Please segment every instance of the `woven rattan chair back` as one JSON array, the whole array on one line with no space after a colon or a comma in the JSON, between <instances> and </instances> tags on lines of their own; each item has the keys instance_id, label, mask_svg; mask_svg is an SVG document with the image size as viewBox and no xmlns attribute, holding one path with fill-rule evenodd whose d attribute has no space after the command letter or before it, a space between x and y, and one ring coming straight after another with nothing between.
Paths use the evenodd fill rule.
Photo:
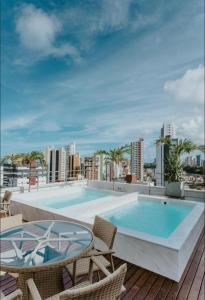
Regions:
<instances>
[{"instance_id":1,"label":"woven rattan chair back","mask_svg":"<svg viewBox=\"0 0 205 300\"><path fill-rule=\"evenodd\" d=\"M110 222L96 215L93 228L93 234L100 239L107 245L109 249L112 249L115 237L117 231L117 227L115 226Z\"/></svg>"},{"instance_id":2,"label":"woven rattan chair back","mask_svg":"<svg viewBox=\"0 0 205 300\"><path fill-rule=\"evenodd\" d=\"M12 196L12 192L6 190L2 200L3 203L10 203L11 198Z\"/></svg>"},{"instance_id":3,"label":"woven rattan chair back","mask_svg":"<svg viewBox=\"0 0 205 300\"><path fill-rule=\"evenodd\" d=\"M127 269L127 265L123 263L123 265L119 267L116 271L100 281L89 286L77 289L69 290L63 292L59 294L59 299L62 300L78 299L79 300L110 300L119 299L119 297L121 293L123 284Z\"/></svg>"}]
</instances>

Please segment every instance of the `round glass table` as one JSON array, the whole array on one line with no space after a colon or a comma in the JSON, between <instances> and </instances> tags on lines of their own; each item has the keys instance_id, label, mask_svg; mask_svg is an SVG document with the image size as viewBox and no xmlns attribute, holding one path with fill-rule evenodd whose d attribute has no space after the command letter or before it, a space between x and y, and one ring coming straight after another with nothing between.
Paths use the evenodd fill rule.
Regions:
<instances>
[{"instance_id":1,"label":"round glass table","mask_svg":"<svg viewBox=\"0 0 205 300\"><path fill-rule=\"evenodd\" d=\"M44 299L62 291L62 270L67 264L72 263L75 265L77 259L85 255L93 246L94 241L92 231L85 226L75 223L64 221L47 220L49 221L28 222L0 233L1 244L0 255L1 270L8 272L19 273L17 284L22 291L25 299L28 299L26 284L26 280L29 278L33 278L37 285L41 295Z\"/></svg>"}]
</instances>

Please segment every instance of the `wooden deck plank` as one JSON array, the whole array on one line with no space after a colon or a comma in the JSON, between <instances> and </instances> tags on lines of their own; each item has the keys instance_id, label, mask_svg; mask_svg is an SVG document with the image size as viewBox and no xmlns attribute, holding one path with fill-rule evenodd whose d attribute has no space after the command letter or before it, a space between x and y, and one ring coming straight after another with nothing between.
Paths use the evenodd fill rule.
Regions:
<instances>
[{"instance_id":1,"label":"wooden deck plank","mask_svg":"<svg viewBox=\"0 0 205 300\"><path fill-rule=\"evenodd\" d=\"M200 290L198 300L204 300L205 298L205 275L204 275Z\"/></svg>"},{"instance_id":2,"label":"wooden deck plank","mask_svg":"<svg viewBox=\"0 0 205 300\"><path fill-rule=\"evenodd\" d=\"M173 283L173 281L169 279L166 278L160 289L158 293L153 300L155 299L158 300L162 300L166 299L166 297L172 287Z\"/></svg>"},{"instance_id":3,"label":"wooden deck plank","mask_svg":"<svg viewBox=\"0 0 205 300\"><path fill-rule=\"evenodd\" d=\"M204 252L203 252L200 263L199 264L198 269L197 271L192 285L188 296L188 300L197 300L200 290L201 285L203 280L204 274Z\"/></svg>"},{"instance_id":4,"label":"wooden deck plank","mask_svg":"<svg viewBox=\"0 0 205 300\"><path fill-rule=\"evenodd\" d=\"M186 300L188 295L197 271L198 267L199 264L204 251L204 239L202 239L200 245L202 247L199 247L195 255L190 267L189 272L188 271L181 287L177 297L176 299L179 300Z\"/></svg>"},{"instance_id":5,"label":"wooden deck plank","mask_svg":"<svg viewBox=\"0 0 205 300\"><path fill-rule=\"evenodd\" d=\"M145 271L142 269L138 269L134 274L133 276L129 278L129 280L125 283L126 293L123 298L123 299L127 299L129 300L128 296L126 295L129 295L129 291L134 287L136 282Z\"/></svg>"},{"instance_id":6,"label":"wooden deck plank","mask_svg":"<svg viewBox=\"0 0 205 300\"><path fill-rule=\"evenodd\" d=\"M140 289L135 296L134 299L140 300L144 300L149 291L156 280L157 280L158 276L157 274L153 273L151 273L151 275L145 283Z\"/></svg>"},{"instance_id":7,"label":"wooden deck plank","mask_svg":"<svg viewBox=\"0 0 205 300\"><path fill-rule=\"evenodd\" d=\"M159 291L165 280L165 278L161 276L155 281L155 282L149 291L145 299L147 300L151 300L155 299L155 298Z\"/></svg>"},{"instance_id":8,"label":"wooden deck plank","mask_svg":"<svg viewBox=\"0 0 205 300\"><path fill-rule=\"evenodd\" d=\"M151 273L146 271L145 271L140 275L142 276L139 276L132 287L126 294L123 299L127 299L131 300L132 299L136 299L135 296L141 288L145 283L147 279L151 276ZM136 275L132 276L135 277L135 276Z\"/></svg>"},{"instance_id":9,"label":"wooden deck plank","mask_svg":"<svg viewBox=\"0 0 205 300\"><path fill-rule=\"evenodd\" d=\"M129 280L136 272L138 268L135 267L137 266L131 266L127 268L129 269L128 270L126 274L125 281L125 285L128 290L129 287Z\"/></svg>"},{"instance_id":10,"label":"wooden deck plank","mask_svg":"<svg viewBox=\"0 0 205 300\"><path fill-rule=\"evenodd\" d=\"M184 280L186 276L190 271L191 264L192 264L194 259L197 254L198 251L201 251L198 249L201 249L203 247L204 243L204 233L202 233L196 246L193 252L185 270L179 283L175 282L174 283L166 298L166 300L174 300L176 299L179 292L183 284Z\"/></svg>"}]
</instances>

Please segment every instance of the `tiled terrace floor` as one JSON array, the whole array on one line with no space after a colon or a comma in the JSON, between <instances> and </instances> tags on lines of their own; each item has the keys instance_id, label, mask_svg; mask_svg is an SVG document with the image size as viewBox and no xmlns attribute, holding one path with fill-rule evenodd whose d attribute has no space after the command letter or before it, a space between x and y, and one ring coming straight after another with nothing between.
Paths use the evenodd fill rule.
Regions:
<instances>
[{"instance_id":1,"label":"tiled terrace floor","mask_svg":"<svg viewBox=\"0 0 205 300\"><path fill-rule=\"evenodd\" d=\"M146 299L147 300L164 300L162 299L173 300L175 299L180 300L205 300L205 288L204 290L205 283L205 279L204 256L205 252L204 248L205 234L203 233L200 238L195 249L187 267L182 278L180 282L178 283L156 274L141 268L128 263L128 269L125 281L125 286L127 290L122 299L127 300L135 299L140 300ZM8 275L6 275L0 278L0 290L1 288L6 295L16 288L16 280ZM66 273L64 273L64 282L66 287L70 287L70 281ZM124 262L119 259L115 258L115 263L116 267Z\"/></svg>"}]
</instances>

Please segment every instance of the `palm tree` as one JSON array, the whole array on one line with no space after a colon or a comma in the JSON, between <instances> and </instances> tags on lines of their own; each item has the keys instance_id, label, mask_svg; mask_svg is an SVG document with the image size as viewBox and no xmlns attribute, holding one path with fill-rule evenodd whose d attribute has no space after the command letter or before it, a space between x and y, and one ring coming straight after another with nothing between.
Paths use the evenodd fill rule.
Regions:
<instances>
[{"instance_id":1,"label":"palm tree","mask_svg":"<svg viewBox=\"0 0 205 300\"><path fill-rule=\"evenodd\" d=\"M165 136L167 137L162 137L156 140L155 144L158 144L159 142L167 145L171 145L171 140L170 136Z\"/></svg>"},{"instance_id":2,"label":"palm tree","mask_svg":"<svg viewBox=\"0 0 205 300\"><path fill-rule=\"evenodd\" d=\"M36 162L39 162L41 166L42 170L42 174L43 174L44 168L46 165L43 153L39 151L33 151L30 153L28 153L23 156L23 164L27 164L25 165L29 166L29 190L30 192L30 188L31 182L30 183L31 178L32 168L36 168Z\"/></svg>"},{"instance_id":3,"label":"palm tree","mask_svg":"<svg viewBox=\"0 0 205 300\"><path fill-rule=\"evenodd\" d=\"M116 148L112 149L111 149L108 151L104 150L100 150L96 151L94 155L105 155L105 160L108 164L109 161L112 165L112 175L110 179L113 181L113 191L114 189L114 183L115 177L117 173L117 168L119 165L121 163L127 160L124 158L124 154L127 153L128 153L129 150L128 145L127 145Z\"/></svg>"},{"instance_id":4,"label":"palm tree","mask_svg":"<svg viewBox=\"0 0 205 300\"><path fill-rule=\"evenodd\" d=\"M182 154L189 153L193 151L198 149L198 146L191 141L186 139L182 140L179 140L177 144L176 143L174 150L175 148L175 153L180 157Z\"/></svg>"},{"instance_id":5,"label":"palm tree","mask_svg":"<svg viewBox=\"0 0 205 300\"><path fill-rule=\"evenodd\" d=\"M165 179L169 182L179 182L182 180L183 168L181 160L181 156L182 154L189 153L193 151L198 149L198 146L191 141L189 140L185 139L183 140L179 140L177 144L172 144L168 139L169 151L168 155L166 159L165 170Z\"/></svg>"},{"instance_id":6,"label":"palm tree","mask_svg":"<svg viewBox=\"0 0 205 300\"><path fill-rule=\"evenodd\" d=\"M24 155L23 153L20 153L16 154L11 154L6 156L3 161L4 163L6 160L10 160L11 162L11 164L13 167L22 166L23 159Z\"/></svg>"}]
</instances>

